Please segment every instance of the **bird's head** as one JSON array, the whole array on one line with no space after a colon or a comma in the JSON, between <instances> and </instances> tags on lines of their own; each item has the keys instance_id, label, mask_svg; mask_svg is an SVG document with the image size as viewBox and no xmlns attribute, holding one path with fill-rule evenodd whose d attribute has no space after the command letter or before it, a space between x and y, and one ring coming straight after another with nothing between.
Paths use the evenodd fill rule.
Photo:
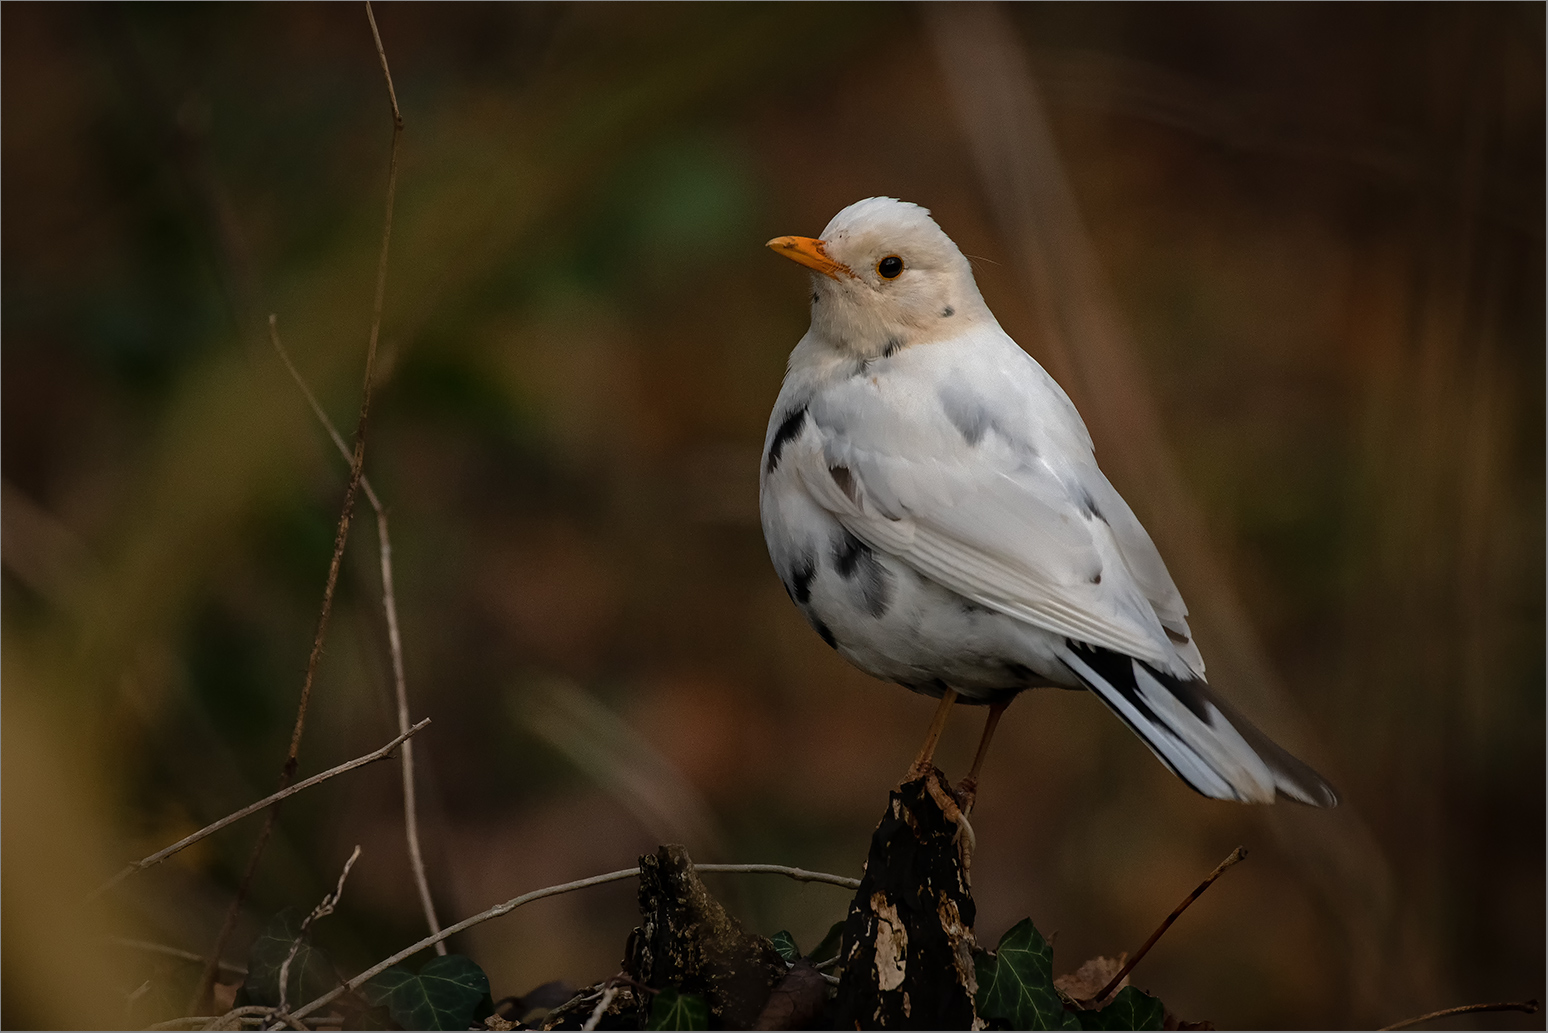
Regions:
<instances>
[{"instance_id":1,"label":"bird's head","mask_svg":"<svg viewBox=\"0 0 1548 1033\"><path fill-rule=\"evenodd\" d=\"M975 283L968 260L922 207L890 198L874 196L846 207L831 220L820 238L785 236L768 241L770 249L812 269L812 332L827 344L865 359L886 356L908 346L955 335L981 319L993 320Z\"/></svg>"}]
</instances>

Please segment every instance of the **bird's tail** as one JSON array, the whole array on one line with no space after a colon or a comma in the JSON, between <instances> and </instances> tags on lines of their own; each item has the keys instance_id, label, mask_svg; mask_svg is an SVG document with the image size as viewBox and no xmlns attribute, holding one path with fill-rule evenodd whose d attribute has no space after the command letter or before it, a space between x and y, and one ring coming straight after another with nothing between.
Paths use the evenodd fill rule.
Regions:
<instances>
[{"instance_id":1,"label":"bird's tail","mask_svg":"<svg viewBox=\"0 0 1548 1033\"><path fill-rule=\"evenodd\" d=\"M1183 680L1119 652L1068 641L1060 659L1125 722L1169 768L1195 790L1207 797L1253 803L1272 803L1278 795L1313 806L1334 807L1339 799L1332 787L1310 767L1288 753L1215 696L1203 679Z\"/></svg>"}]
</instances>

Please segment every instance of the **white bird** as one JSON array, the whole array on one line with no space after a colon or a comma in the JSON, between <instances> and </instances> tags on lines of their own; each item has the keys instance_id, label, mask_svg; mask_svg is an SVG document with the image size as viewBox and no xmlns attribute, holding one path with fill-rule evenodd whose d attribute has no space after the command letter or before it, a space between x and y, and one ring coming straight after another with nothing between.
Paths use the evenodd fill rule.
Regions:
<instances>
[{"instance_id":1,"label":"white bird","mask_svg":"<svg viewBox=\"0 0 1548 1033\"><path fill-rule=\"evenodd\" d=\"M909 778L933 771L933 750L954 700L991 706L973 768L959 790L969 810L990 737L1003 709L1020 691L1041 686L1091 689L1179 777L1205 797L1269 804L1278 796L1329 807L1338 799L1326 781L1243 719L1206 684L1204 663L1186 622L1187 609L1150 537L1096 464L1090 434L1064 390L1000 326L980 295L969 262L923 207L879 196L860 201L837 213L819 238L779 237L767 246L812 270L811 327L794 349L767 431L760 475L761 520L772 561L792 600L824 641L862 671L943 700Z\"/></svg>"}]
</instances>

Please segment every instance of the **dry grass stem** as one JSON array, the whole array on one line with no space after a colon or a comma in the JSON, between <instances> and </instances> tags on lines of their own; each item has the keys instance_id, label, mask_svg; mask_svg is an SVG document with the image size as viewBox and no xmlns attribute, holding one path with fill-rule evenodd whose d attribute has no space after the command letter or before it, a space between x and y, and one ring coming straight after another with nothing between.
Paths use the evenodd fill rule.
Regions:
<instances>
[{"instance_id":1,"label":"dry grass stem","mask_svg":"<svg viewBox=\"0 0 1548 1033\"><path fill-rule=\"evenodd\" d=\"M202 965L208 960L204 955L159 943L117 936L106 936L101 939L102 943L127 949L160 955ZM218 962L218 969L231 974L245 976L248 970L245 966L227 962Z\"/></svg>"},{"instance_id":2,"label":"dry grass stem","mask_svg":"<svg viewBox=\"0 0 1548 1033\"><path fill-rule=\"evenodd\" d=\"M1534 1015L1539 1009L1539 1003L1536 998L1521 1002L1506 1002L1477 1004L1453 1007L1432 1012L1381 1028L1382 1032L1406 1029L1419 1024L1438 1019L1461 1014L1500 1011L1519 1011Z\"/></svg>"},{"instance_id":3,"label":"dry grass stem","mask_svg":"<svg viewBox=\"0 0 1548 1033\"><path fill-rule=\"evenodd\" d=\"M339 775L385 758L394 748L430 724L430 719L425 718L378 749L287 787L226 816L177 842L127 866L88 895L87 900L94 899L133 873L153 866L191 845L232 824L263 809ZM201 956L188 954L214 968L228 968L232 967ZM126 941L136 945L140 941Z\"/></svg>"},{"instance_id":4,"label":"dry grass stem","mask_svg":"<svg viewBox=\"0 0 1548 1033\"><path fill-rule=\"evenodd\" d=\"M1087 1003L1095 1005L1106 1000L1182 913L1196 900L1228 869L1246 857L1247 853L1244 847L1238 846L1167 916L1149 938L1106 984L1101 991Z\"/></svg>"},{"instance_id":5,"label":"dry grass stem","mask_svg":"<svg viewBox=\"0 0 1548 1033\"><path fill-rule=\"evenodd\" d=\"M302 1019L346 993L353 991L384 970L448 937L489 920L503 916L526 904L542 899L604 884L638 877L641 869L634 867L531 891L447 927L439 933L421 940L358 974L347 982L292 1012L290 1017ZM858 888L860 881L856 879L781 865L763 864L710 864L695 865L696 871L754 874L778 874L801 881L825 883L851 889Z\"/></svg>"},{"instance_id":6,"label":"dry grass stem","mask_svg":"<svg viewBox=\"0 0 1548 1033\"><path fill-rule=\"evenodd\" d=\"M304 920L279 972L279 988L280 998L278 1012L280 1016L288 1016L288 977L294 960L313 923L321 918L333 913L342 896L345 883L351 870L361 853L361 847L357 844L344 865L334 891L324 896L322 900Z\"/></svg>"}]
</instances>

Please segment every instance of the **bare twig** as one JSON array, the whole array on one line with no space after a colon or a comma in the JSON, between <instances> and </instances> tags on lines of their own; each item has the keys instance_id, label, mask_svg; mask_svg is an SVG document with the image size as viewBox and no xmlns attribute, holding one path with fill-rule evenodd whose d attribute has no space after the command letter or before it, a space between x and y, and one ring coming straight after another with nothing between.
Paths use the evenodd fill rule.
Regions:
<instances>
[{"instance_id":1,"label":"bare twig","mask_svg":"<svg viewBox=\"0 0 1548 1033\"><path fill-rule=\"evenodd\" d=\"M362 474L361 487L376 514L384 608L400 730L409 726L410 716L405 671L396 605L391 543L387 512L366 475ZM412 743L405 743L401 773L403 786L406 838L411 866L427 923L432 934L440 929L426 875L418 832L416 784ZM278 334L275 316L271 314L269 324L271 343L293 380L346 463L352 458L348 446L291 359ZM445 955L445 941L436 944L437 953Z\"/></svg>"},{"instance_id":2,"label":"bare twig","mask_svg":"<svg viewBox=\"0 0 1548 1033\"><path fill-rule=\"evenodd\" d=\"M370 1L366 0L365 6L368 19L388 90L392 113L396 129L401 130L403 126L403 121L398 104L386 57Z\"/></svg>"},{"instance_id":3,"label":"bare twig","mask_svg":"<svg viewBox=\"0 0 1548 1033\"><path fill-rule=\"evenodd\" d=\"M383 306L398 170L398 150L403 126L389 74L387 78L394 118L383 228L363 384L361 406L357 423L349 479L340 513L333 554L329 566L319 621L308 663L290 744L280 778L280 788L284 789L294 775L309 702L331 612L333 596L348 535L364 463L366 435ZM277 804L269 812L249 860L192 1001L189 1011L201 1010L215 979L215 963L233 932L260 859L273 830L278 814ZM387 66L372 12L367 3L367 14L385 73Z\"/></svg>"},{"instance_id":4,"label":"bare twig","mask_svg":"<svg viewBox=\"0 0 1548 1033\"><path fill-rule=\"evenodd\" d=\"M360 856L361 848L357 843L343 868L334 891L324 896L322 900L303 921L279 973L279 989L280 997L278 1011L279 1016L288 1016L288 978L291 966L314 922L332 913L341 899L344 886L351 869Z\"/></svg>"},{"instance_id":5,"label":"bare twig","mask_svg":"<svg viewBox=\"0 0 1548 1033\"><path fill-rule=\"evenodd\" d=\"M134 872L153 866L185 848L238 821L278 802L339 775L385 758L394 748L430 724L430 719L425 718L375 751L327 770L281 790L228 815L167 847L127 866L88 895L88 901L100 895ZM184 956L204 962L211 968L230 968L234 967L201 956L177 952L176 956ZM156 947L165 953L176 949Z\"/></svg>"},{"instance_id":6,"label":"bare twig","mask_svg":"<svg viewBox=\"0 0 1548 1033\"><path fill-rule=\"evenodd\" d=\"M782 865L768 864L695 864L694 869L701 873L778 874L800 881L823 883L851 889L858 889L862 880Z\"/></svg>"},{"instance_id":7,"label":"bare twig","mask_svg":"<svg viewBox=\"0 0 1548 1033\"><path fill-rule=\"evenodd\" d=\"M408 726L410 715L395 598L390 538L386 511L368 486L367 492L376 513L383 588L383 600L394 678L400 730ZM387 253L396 183L399 141L404 125L387 59L370 1L366 0L365 7L387 88L394 122L386 218L378 277L371 350L374 356L384 296ZM403 787L406 837L411 866L429 930L433 935L441 930L425 870L419 836L412 745L406 744L401 772ZM445 955L448 951L444 942L436 942L437 954Z\"/></svg>"},{"instance_id":8,"label":"bare twig","mask_svg":"<svg viewBox=\"0 0 1548 1033\"><path fill-rule=\"evenodd\" d=\"M155 942L116 936L107 936L100 939L103 943L128 949L164 956L202 965L207 961L206 957L194 952ZM246 975L247 971L245 966L227 962L219 962L218 969L236 975Z\"/></svg>"},{"instance_id":9,"label":"bare twig","mask_svg":"<svg viewBox=\"0 0 1548 1033\"><path fill-rule=\"evenodd\" d=\"M1228 869L1246 857L1248 852L1240 845L1229 855L1167 916L1149 938L1109 981L1098 994L1085 1003L1094 1004L1105 1001L1180 915Z\"/></svg>"},{"instance_id":10,"label":"bare twig","mask_svg":"<svg viewBox=\"0 0 1548 1033\"><path fill-rule=\"evenodd\" d=\"M1521 1002L1484 1003L1453 1007L1432 1012L1381 1028L1382 1031L1402 1030L1429 1021L1459 1014L1500 1011L1519 1011L1532 1014L1539 1010L1539 1003L1535 998Z\"/></svg>"},{"instance_id":11,"label":"bare twig","mask_svg":"<svg viewBox=\"0 0 1548 1033\"><path fill-rule=\"evenodd\" d=\"M447 927L437 934L423 939L358 974L347 982L292 1012L292 1018L302 1019L344 994L355 990L380 972L450 936L483 922L503 916L528 903L590 887L637 877L641 869L634 867L531 891ZM852 889L859 887L859 880L846 877L780 865L750 864L725 864L721 865L695 865L696 870L703 872L757 873L778 874L802 881L825 883Z\"/></svg>"}]
</instances>

